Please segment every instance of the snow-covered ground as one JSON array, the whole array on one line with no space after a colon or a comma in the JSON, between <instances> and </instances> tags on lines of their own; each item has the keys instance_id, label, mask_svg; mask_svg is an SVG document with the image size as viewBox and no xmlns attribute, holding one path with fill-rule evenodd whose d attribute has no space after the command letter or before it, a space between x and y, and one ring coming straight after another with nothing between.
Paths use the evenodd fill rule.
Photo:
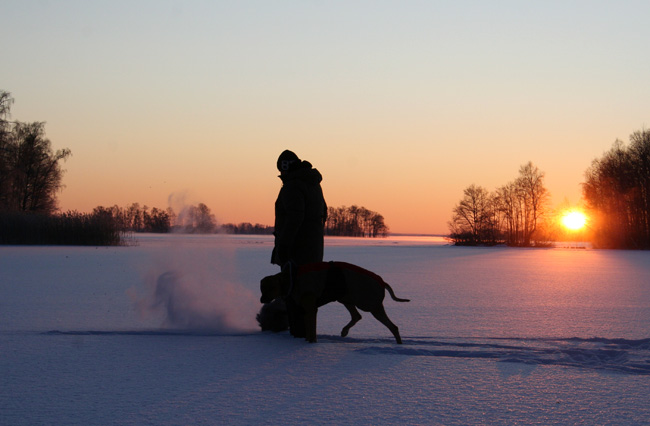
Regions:
<instances>
[{"instance_id":1,"label":"snow-covered ground","mask_svg":"<svg viewBox=\"0 0 650 426\"><path fill-rule=\"evenodd\" d=\"M278 272L269 262L272 240L268 237L138 235L138 245L127 247L0 247L0 425L142 425L246 425L519 424L650 425L650 252L575 249L454 248L437 239L398 237L382 240L326 239L325 258L355 263L381 275L407 303L384 302L389 317L398 325L405 344L397 346L389 331L367 313L345 339L338 334L349 318L346 309L335 303L319 309L319 343L310 344L287 334L260 333L253 318L259 309L259 278Z\"/></svg>"}]
</instances>

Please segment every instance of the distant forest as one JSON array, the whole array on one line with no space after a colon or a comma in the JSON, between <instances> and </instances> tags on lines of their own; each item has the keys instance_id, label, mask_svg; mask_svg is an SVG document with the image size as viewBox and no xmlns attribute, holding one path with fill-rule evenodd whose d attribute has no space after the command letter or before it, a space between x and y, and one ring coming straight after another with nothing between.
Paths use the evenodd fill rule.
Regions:
<instances>
[{"instance_id":1,"label":"distant forest","mask_svg":"<svg viewBox=\"0 0 650 426\"><path fill-rule=\"evenodd\" d=\"M325 226L325 234L332 236L371 237L388 237L389 229L385 222L383 216L376 212L369 210L364 207L359 207L354 205L349 207L343 206L335 208L329 206L327 220Z\"/></svg>"},{"instance_id":2,"label":"distant forest","mask_svg":"<svg viewBox=\"0 0 650 426\"><path fill-rule=\"evenodd\" d=\"M118 206L106 207L97 207L93 210L93 214L108 215L117 223L119 228L126 232L135 232L166 233L171 232L193 234L225 233L232 234L269 234L273 233L273 227L264 225L247 223L233 224L229 223L219 225L209 207L202 203L185 207L178 213L171 208L163 209L154 207L150 209L137 203L134 203L124 208Z\"/></svg>"},{"instance_id":3,"label":"distant forest","mask_svg":"<svg viewBox=\"0 0 650 426\"><path fill-rule=\"evenodd\" d=\"M125 208L114 206L109 208L103 207L98 207L93 210L93 214L110 216L122 231L164 233L171 232L190 233L267 234L273 234L273 226L247 223L231 224L233 223L218 224L209 207L201 202L195 206L187 206L177 213L170 209L150 208L135 203ZM348 207L343 206L335 208L328 207L328 216L325 226L325 234L333 236L372 237L387 237L389 228L385 223L382 215L362 207L354 206Z\"/></svg>"},{"instance_id":4,"label":"distant forest","mask_svg":"<svg viewBox=\"0 0 650 426\"><path fill-rule=\"evenodd\" d=\"M109 207L100 206L93 209L92 213L86 214L74 211L61 214L52 214L41 212L0 212L0 244L57 244L58 232L67 234L62 244L93 244L92 241L111 242L107 245L119 244L121 237L129 233L163 233L212 234L216 233L269 235L273 233L274 227L258 224L244 223L234 224L230 223L218 224L209 207L202 203L186 207L177 213L170 209L151 208L134 203L126 207L113 206ZM388 228L385 224L382 216L363 207L350 207L329 208L330 215L325 225L325 235L360 237L384 237L388 235ZM92 238L87 238L92 234L99 234Z\"/></svg>"},{"instance_id":5,"label":"distant forest","mask_svg":"<svg viewBox=\"0 0 650 426\"><path fill-rule=\"evenodd\" d=\"M202 203L186 207L177 213L170 208L152 208L136 203L123 207L115 205L110 207L98 206L90 213L82 213L75 211L59 213L56 195L63 188L62 179L64 172L60 164L72 155L70 149L52 150L50 141L45 137L45 126L43 122L26 123L10 120L10 110L14 100L9 92L0 91L0 244L65 244L110 245L122 244L124 233L166 233L170 232L191 233L272 234L273 226L247 223L231 224L218 224L208 206ZM327 234L366 237L386 236L388 231L382 216L363 207L352 207L329 208L329 219L325 225Z\"/></svg>"},{"instance_id":6,"label":"distant forest","mask_svg":"<svg viewBox=\"0 0 650 426\"><path fill-rule=\"evenodd\" d=\"M274 227L257 224L218 224L209 208L203 202L176 212L170 209L152 208L135 203L125 207L96 207L92 213L59 212L56 195L63 187L62 179L64 172L61 165L73 154L69 149L52 150L50 141L45 136L45 124L41 122L26 123L10 120L10 110L14 100L9 92L0 90L0 244L76 244L101 245L122 244L125 232L157 232L261 234L271 234ZM580 237L600 248L650 249L650 130L643 129L632 134L628 144L616 139L611 149L593 161L587 171L582 186L585 212L589 218L586 228L579 233ZM491 192L481 186L472 184L463 191L463 197L453 209L451 219L448 223L450 240L459 245L549 246L552 242L578 237L559 226L558 212L550 208L548 191L544 184L545 173L529 161L520 167L518 177ZM329 207L325 230L326 235L361 237L386 237L389 231L382 215L362 207L354 206Z\"/></svg>"}]
</instances>

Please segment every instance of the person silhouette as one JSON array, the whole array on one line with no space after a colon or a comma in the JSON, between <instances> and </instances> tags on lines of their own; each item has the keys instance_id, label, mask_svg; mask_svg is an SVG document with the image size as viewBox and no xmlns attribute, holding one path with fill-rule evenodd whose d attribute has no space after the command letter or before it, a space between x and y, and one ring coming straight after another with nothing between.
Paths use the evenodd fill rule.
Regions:
<instances>
[{"instance_id":1,"label":"person silhouette","mask_svg":"<svg viewBox=\"0 0 650 426\"><path fill-rule=\"evenodd\" d=\"M322 175L310 162L301 160L295 153L289 150L284 150L278 158L277 163L282 185L275 203L274 247L272 255L271 263L278 265L292 277L299 266L310 263L322 262L324 251L324 228L327 217L327 206L321 186ZM286 298L287 309L290 332L296 337L304 337L303 310Z\"/></svg>"}]
</instances>

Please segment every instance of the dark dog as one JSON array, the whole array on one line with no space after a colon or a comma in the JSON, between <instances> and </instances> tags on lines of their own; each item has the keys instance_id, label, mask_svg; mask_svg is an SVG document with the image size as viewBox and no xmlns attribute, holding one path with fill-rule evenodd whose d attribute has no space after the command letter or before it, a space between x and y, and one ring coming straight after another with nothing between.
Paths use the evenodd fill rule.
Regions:
<instances>
[{"instance_id":1,"label":"dark dog","mask_svg":"<svg viewBox=\"0 0 650 426\"><path fill-rule=\"evenodd\" d=\"M381 277L358 266L342 262L320 262L301 266L295 274L288 272L283 272L263 278L260 285L262 294L261 303L268 303L282 297L287 297L291 299L305 311L304 319L306 338L309 342L316 342L316 320L318 307L322 306L333 301L337 301L343 304L351 314L351 321L341 330L341 336L346 337L351 327L362 318L357 309L369 312L392 332L398 344L402 343L397 326L391 322L386 313L382 303L387 289L393 301L406 302L410 300L397 298L392 289Z\"/></svg>"}]
</instances>

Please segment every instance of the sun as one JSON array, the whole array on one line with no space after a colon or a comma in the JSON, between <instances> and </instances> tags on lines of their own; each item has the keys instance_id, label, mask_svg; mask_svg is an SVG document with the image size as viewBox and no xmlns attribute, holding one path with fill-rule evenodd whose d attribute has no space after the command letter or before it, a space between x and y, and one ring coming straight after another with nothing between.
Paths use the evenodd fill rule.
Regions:
<instances>
[{"instance_id":1,"label":"sun","mask_svg":"<svg viewBox=\"0 0 650 426\"><path fill-rule=\"evenodd\" d=\"M562 220L562 224L567 228L571 230L578 230L582 228L586 225L587 218L582 212L576 211L569 211L563 215Z\"/></svg>"}]
</instances>

